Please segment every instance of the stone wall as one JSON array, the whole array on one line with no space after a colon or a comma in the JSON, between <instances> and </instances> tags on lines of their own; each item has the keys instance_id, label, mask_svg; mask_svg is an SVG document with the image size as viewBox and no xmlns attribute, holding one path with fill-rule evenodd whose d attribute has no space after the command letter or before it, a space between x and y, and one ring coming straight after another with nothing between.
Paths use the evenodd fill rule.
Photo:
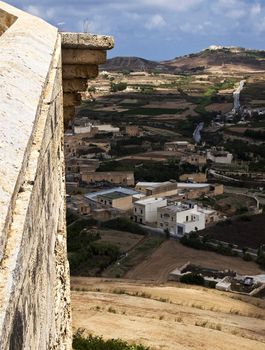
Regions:
<instances>
[{"instance_id":1,"label":"stone wall","mask_svg":"<svg viewBox=\"0 0 265 350\"><path fill-rule=\"evenodd\" d=\"M5 13L5 18L14 18L1 34L0 49L0 91L1 95L0 116L0 299L0 350L38 350L51 349L66 350L71 349L71 322L69 272L66 244L65 197L64 156L63 147L63 121L62 51L61 36L56 29L40 19L18 10L0 1L0 16Z\"/></svg>"}]
</instances>

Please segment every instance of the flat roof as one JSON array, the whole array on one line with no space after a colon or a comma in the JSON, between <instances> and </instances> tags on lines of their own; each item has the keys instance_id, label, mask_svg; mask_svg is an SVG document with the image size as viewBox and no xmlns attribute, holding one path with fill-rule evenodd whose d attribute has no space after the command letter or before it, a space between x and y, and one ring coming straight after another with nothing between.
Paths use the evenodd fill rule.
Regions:
<instances>
[{"instance_id":1,"label":"flat roof","mask_svg":"<svg viewBox=\"0 0 265 350\"><path fill-rule=\"evenodd\" d=\"M103 197L107 199L114 199L123 198L131 196L131 194L126 194L122 192L116 191L114 192L113 192L106 194L100 195L100 197Z\"/></svg>"},{"instance_id":2,"label":"flat roof","mask_svg":"<svg viewBox=\"0 0 265 350\"><path fill-rule=\"evenodd\" d=\"M136 201L135 204L138 204L143 205L156 202L160 201L164 201L165 200L166 202L166 199L165 199L161 197L157 198L148 198Z\"/></svg>"},{"instance_id":3,"label":"flat roof","mask_svg":"<svg viewBox=\"0 0 265 350\"><path fill-rule=\"evenodd\" d=\"M193 207L189 207L189 205L185 204L182 204L178 205L174 205L166 206L159 209L165 209L175 213L176 212L180 212L189 210L194 209Z\"/></svg>"},{"instance_id":4,"label":"flat roof","mask_svg":"<svg viewBox=\"0 0 265 350\"><path fill-rule=\"evenodd\" d=\"M178 188L194 189L198 188L196 189L202 188L206 188L210 186L210 184L206 183L178 183Z\"/></svg>"},{"instance_id":5,"label":"flat roof","mask_svg":"<svg viewBox=\"0 0 265 350\"><path fill-rule=\"evenodd\" d=\"M128 195L133 195L138 194L140 193L136 191L129 188L119 187L114 187L114 188L103 190L101 191L88 193L83 196L89 200L96 201L96 198L99 196L106 195L110 193L116 192L120 192L125 194Z\"/></svg>"}]
</instances>

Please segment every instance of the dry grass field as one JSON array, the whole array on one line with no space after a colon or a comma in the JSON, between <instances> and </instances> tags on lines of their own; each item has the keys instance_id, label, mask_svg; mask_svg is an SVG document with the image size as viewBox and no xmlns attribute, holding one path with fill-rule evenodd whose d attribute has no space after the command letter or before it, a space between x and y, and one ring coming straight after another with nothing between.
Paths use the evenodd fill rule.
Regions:
<instances>
[{"instance_id":1,"label":"dry grass field","mask_svg":"<svg viewBox=\"0 0 265 350\"><path fill-rule=\"evenodd\" d=\"M101 237L100 242L112 244L118 246L121 251L125 252L131 249L143 239L143 236L127 232L112 230L104 230L100 229L102 230L97 230Z\"/></svg>"},{"instance_id":2,"label":"dry grass field","mask_svg":"<svg viewBox=\"0 0 265 350\"><path fill-rule=\"evenodd\" d=\"M163 283L167 281L169 273L176 268L181 266L189 261L194 264L204 267L223 270L228 268L244 275L247 274L262 274L264 273L255 262L246 262L241 259L242 258L225 256L212 252L196 250L185 246L174 240L167 240L149 257L131 270L124 276L127 278L145 280L150 280Z\"/></svg>"},{"instance_id":3,"label":"dry grass field","mask_svg":"<svg viewBox=\"0 0 265 350\"><path fill-rule=\"evenodd\" d=\"M105 339L118 338L131 342L141 343L150 347L150 350L187 350L191 349L220 350L263 350L265 346L265 301L198 287L192 287L175 283L171 284L158 285L143 281L114 280L89 278L72 278L72 295L73 325L74 331L81 328L87 334L102 335Z\"/></svg>"}]
</instances>

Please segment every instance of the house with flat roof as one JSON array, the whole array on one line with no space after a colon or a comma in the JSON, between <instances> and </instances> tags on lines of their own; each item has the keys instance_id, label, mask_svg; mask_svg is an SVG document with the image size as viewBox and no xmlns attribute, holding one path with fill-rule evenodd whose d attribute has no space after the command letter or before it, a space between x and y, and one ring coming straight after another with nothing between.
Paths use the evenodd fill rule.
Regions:
<instances>
[{"instance_id":1,"label":"house with flat roof","mask_svg":"<svg viewBox=\"0 0 265 350\"><path fill-rule=\"evenodd\" d=\"M101 181L104 181L115 184L120 184L128 186L134 186L134 174L133 172L123 171L114 171L110 172L84 172L81 174L81 178L83 182L89 183L93 183Z\"/></svg>"},{"instance_id":2,"label":"house with flat roof","mask_svg":"<svg viewBox=\"0 0 265 350\"><path fill-rule=\"evenodd\" d=\"M138 182L136 185L135 189L140 192L146 195L147 196L159 196L159 197L172 195L177 194L177 190L178 186L176 181L174 180L170 180L172 181L158 182Z\"/></svg>"},{"instance_id":3,"label":"house with flat roof","mask_svg":"<svg viewBox=\"0 0 265 350\"><path fill-rule=\"evenodd\" d=\"M233 154L222 149L214 149L214 148L210 150L207 150L207 160L209 160L215 163L222 164L231 164L233 159Z\"/></svg>"},{"instance_id":4,"label":"house with flat roof","mask_svg":"<svg viewBox=\"0 0 265 350\"><path fill-rule=\"evenodd\" d=\"M121 210L128 210L132 208L132 195L128 194L118 191L114 191L114 192L102 194L97 196L97 202L105 206Z\"/></svg>"},{"instance_id":5,"label":"house with flat roof","mask_svg":"<svg viewBox=\"0 0 265 350\"><path fill-rule=\"evenodd\" d=\"M157 219L157 212L158 208L163 207L167 205L167 200L163 198L159 197L161 198L148 198L144 199L134 202L134 210L133 208L134 216L134 221L141 224L155 223Z\"/></svg>"},{"instance_id":6,"label":"house with flat roof","mask_svg":"<svg viewBox=\"0 0 265 350\"><path fill-rule=\"evenodd\" d=\"M123 198L124 197L131 197L133 202L134 199L135 201L135 195L137 200L138 198L139 193L132 189L123 187L113 187L115 188L110 188L103 190L95 192L91 192L84 195L85 198L89 204L90 207L94 209L103 207L106 208L114 208L123 210L127 210L127 206L125 203L125 207L118 208L120 207L119 203L118 198L114 198L114 203L112 200L112 205L114 205L114 207L107 201L107 197L111 197L113 192L114 193L118 192L121 199L124 194ZM102 198L103 202L98 200L98 196ZM104 205L105 201L105 197L106 199L106 206ZM114 197L118 195L113 195L113 197ZM120 204L122 201L120 198ZM130 205L130 208L132 208L132 205Z\"/></svg>"},{"instance_id":7,"label":"house with flat roof","mask_svg":"<svg viewBox=\"0 0 265 350\"><path fill-rule=\"evenodd\" d=\"M201 230L205 228L205 214L199 210L198 206L191 203L182 203L180 202L175 205L166 206L158 208L157 213L157 227L164 230L168 230L172 236L181 237L188 233L192 231L197 231Z\"/></svg>"},{"instance_id":8,"label":"house with flat roof","mask_svg":"<svg viewBox=\"0 0 265 350\"><path fill-rule=\"evenodd\" d=\"M179 151L183 151L194 150L194 145L190 143L187 141L173 141L171 142L166 142L164 145L164 150L167 151L172 151L170 152Z\"/></svg>"}]
</instances>

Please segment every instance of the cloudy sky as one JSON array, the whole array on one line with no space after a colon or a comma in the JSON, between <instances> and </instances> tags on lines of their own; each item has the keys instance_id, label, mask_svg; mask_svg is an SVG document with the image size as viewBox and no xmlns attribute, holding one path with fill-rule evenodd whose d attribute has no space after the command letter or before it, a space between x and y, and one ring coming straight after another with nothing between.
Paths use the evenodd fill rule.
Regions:
<instances>
[{"instance_id":1,"label":"cloudy sky","mask_svg":"<svg viewBox=\"0 0 265 350\"><path fill-rule=\"evenodd\" d=\"M168 59L189 53L196 52L213 44L218 45L232 45L250 48L265 49L265 0L70 0L5 0L9 3L38 16L57 26L62 30L71 31L83 31L100 34L109 34L115 37L116 47L108 56L137 56L155 60Z\"/></svg>"}]
</instances>

